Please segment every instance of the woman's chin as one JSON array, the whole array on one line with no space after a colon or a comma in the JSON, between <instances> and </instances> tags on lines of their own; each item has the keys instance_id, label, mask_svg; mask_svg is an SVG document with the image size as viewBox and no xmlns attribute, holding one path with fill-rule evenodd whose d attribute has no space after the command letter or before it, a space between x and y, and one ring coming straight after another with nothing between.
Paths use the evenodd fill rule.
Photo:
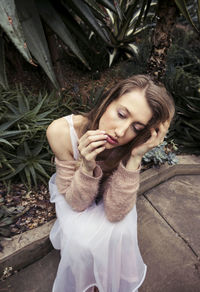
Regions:
<instances>
[{"instance_id":1,"label":"woman's chin","mask_svg":"<svg viewBox=\"0 0 200 292\"><path fill-rule=\"evenodd\" d=\"M104 145L106 147L104 148L108 150L111 149L115 148L119 145L115 144L112 144L108 142Z\"/></svg>"}]
</instances>

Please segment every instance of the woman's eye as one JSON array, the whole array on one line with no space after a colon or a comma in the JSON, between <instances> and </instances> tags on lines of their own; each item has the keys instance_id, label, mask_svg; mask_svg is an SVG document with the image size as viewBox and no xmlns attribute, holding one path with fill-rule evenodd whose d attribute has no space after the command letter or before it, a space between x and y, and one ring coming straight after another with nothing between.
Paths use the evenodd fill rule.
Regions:
<instances>
[{"instance_id":1,"label":"woman's eye","mask_svg":"<svg viewBox=\"0 0 200 292\"><path fill-rule=\"evenodd\" d=\"M126 118L126 117L123 113L119 112L118 111L118 116L121 118Z\"/></svg>"},{"instance_id":2,"label":"woman's eye","mask_svg":"<svg viewBox=\"0 0 200 292\"><path fill-rule=\"evenodd\" d=\"M132 124L132 128L135 133L139 133L141 130L137 128L133 125Z\"/></svg>"}]
</instances>

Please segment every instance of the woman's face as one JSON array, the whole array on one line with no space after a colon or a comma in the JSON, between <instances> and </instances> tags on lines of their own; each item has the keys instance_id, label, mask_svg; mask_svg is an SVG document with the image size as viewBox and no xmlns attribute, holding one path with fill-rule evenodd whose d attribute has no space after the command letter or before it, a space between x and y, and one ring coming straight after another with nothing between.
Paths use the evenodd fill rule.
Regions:
<instances>
[{"instance_id":1,"label":"woman's face","mask_svg":"<svg viewBox=\"0 0 200 292\"><path fill-rule=\"evenodd\" d=\"M108 136L107 141L105 145L106 149L111 149L118 146L126 144L139 134L140 131L143 130L152 116L152 111L149 106L142 90L134 90L130 92L123 95L119 98L115 100L109 105L104 113L100 119L99 124L99 129L105 131Z\"/></svg>"}]
</instances>

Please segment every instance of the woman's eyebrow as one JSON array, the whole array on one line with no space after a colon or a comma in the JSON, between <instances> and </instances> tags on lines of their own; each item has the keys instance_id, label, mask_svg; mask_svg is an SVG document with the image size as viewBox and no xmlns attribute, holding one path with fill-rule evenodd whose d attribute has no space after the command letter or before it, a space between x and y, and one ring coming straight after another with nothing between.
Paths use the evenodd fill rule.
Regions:
<instances>
[{"instance_id":1,"label":"woman's eyebrow","mask_svg":"<svg viewBox=\"0 0 200 292\"><path fill-rule=\"evenodd\" d=\"M132 116L132 114L130 112L125 106L121 105L126 112L130 115ZM144 127L146 127L146 125L138 121L139 122L135 122L132 124L138 124Z\"/></svg>"}]
</instances>

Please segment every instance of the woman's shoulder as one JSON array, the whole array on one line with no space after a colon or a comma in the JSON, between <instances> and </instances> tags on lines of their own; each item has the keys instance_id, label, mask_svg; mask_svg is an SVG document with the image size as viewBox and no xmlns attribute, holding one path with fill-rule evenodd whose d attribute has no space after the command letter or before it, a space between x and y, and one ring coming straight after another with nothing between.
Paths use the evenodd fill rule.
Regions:
<instances>
[{"instance_id":1,"label":"woman's shoulder","mask_svg":"<svg viewBox=\"0 0 200 292\"><path fill-rule=\"evenodd\" d=\"M63 117L53 121L48 127L46 133L48 141L52 150L57 158L61 160L72 160L73 158L73 151L70 134L70 127L69 122L65 119L67 118ZM72 118L73 125L79 139L81 135L81 130L83 125L86 121L86 118L81 115L73 115Z\"/></svg>"},{"instance_id":2,"label":"woman's shoulder","mask_svg":"<svg viewBox=\"0 0 200 292\"><path fill-rule=\"evenodd\" d=\"M48 127L46 133L49 144L56 157L61 160L68 160L73 159L73 153L71 141L70 136L70 128L68 123L64 117L63 117L53 121Z\"/></svg>"}]
</instances>

